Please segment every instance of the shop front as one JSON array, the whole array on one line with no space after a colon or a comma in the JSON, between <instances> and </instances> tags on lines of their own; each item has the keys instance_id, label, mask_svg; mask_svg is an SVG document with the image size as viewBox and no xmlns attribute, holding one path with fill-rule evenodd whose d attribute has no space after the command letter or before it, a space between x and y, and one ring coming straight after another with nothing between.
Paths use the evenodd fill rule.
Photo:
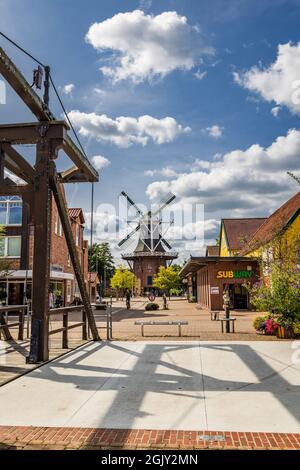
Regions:
<instances>
[{"instance_id":1,"label":"shop front","mask_svg":"<svg viewBox=\"0 0 300 470\"><path fill-rule=\"evenodd\" d=\"M249 258L241 257L211 257L191 257L183 268L181 272L182 277L189 279L196 278L196 298L197 302L201 307L213 310L219 310L223 309L223 295L226 290L230 298L230 305L232 309L249 309L250 307L248 292L244 284L252 284L258 280L259 274L257 261Z\"/></svg>"}]
</instances>

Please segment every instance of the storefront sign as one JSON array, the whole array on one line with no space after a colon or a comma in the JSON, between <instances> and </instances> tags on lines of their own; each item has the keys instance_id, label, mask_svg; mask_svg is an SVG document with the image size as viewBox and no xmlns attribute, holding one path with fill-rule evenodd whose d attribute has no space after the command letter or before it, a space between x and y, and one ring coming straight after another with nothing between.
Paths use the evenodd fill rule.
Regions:
<instances>
[{"instance_id":1,"label":"storefront sign","mask_svg":"<svg viewBox=\"0 0 300 470\"><path fill-rule=\"evenodd\" d=\"M217 286L216 287L212 287L210 288L210 292L213 296L213 294L218 295L219 293L219 287Z\"/></svg>"},{"instance_id":2,"label":"storefront sign","mask_svg":"<svg viewBox=\"0 0 300 470\"><path fill-rule=\"evenodd\" d=\"M218 271L217 274L217 279L225 278L238 279L242 278L245 279L249 279L253 275L253 271L252 270L249 270L245 271Z\"/></svg>"}]
</instances>

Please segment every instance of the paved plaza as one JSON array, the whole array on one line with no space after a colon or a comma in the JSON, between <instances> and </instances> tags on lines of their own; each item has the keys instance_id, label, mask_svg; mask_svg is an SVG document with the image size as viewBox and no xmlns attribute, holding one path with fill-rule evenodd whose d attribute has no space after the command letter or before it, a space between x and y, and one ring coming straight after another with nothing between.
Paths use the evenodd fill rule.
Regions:
<instances>
[{"instance_id":1,"label":"paved plaza","mask_svg":"<svg viewBox=\"0 0 300 470\"><path fill-rule=\"evenodd\" d=\"M292 350L290 342L220 342L216 341L162 342L145 341L141 342L113 342L100 345L94 343L86 344L6 385L0 388L1 411L0 420L1 426L69 429L74 428L87 429L152 430L198 432L284 433L296 435L300 434L300 364L292 364Z\"/></svg>"},{"instance_id":2,"label":"paved plaza","mask_svg":"<svg viewBox=\"0 0 300 470\"><path fill-rule=\"evenodd\" d=\"M8 343L2 341L1 362L2 377L9 379L26 374L0 387L1 410L0 417L0 446L14 448L90 448L139 448L143 447L196 448L300 448L300 368L295 342L255 335L252 325L254 312L233 312L237 319L236 334L220 333L220 322L210 321L210 313L182 300L170 301L168 311L144 312L145 300L138 299L132 303L132 310L126 312L123 301L113 303L113 340L100 343L88 342L82 344L79 331L73 330L70 345L77 348L62 355L59 334L51 339L51 362L28 371L25 360L29 345L28 341ZM183 319L189 322L180 339L177 335L178 331L174 326L147 327L144 339L134 321L144 319ZM59 321L54 319L51 328L57 328ZM99 317L96 325L102 326L103 319Z\"/></svg>"}]
</instances>

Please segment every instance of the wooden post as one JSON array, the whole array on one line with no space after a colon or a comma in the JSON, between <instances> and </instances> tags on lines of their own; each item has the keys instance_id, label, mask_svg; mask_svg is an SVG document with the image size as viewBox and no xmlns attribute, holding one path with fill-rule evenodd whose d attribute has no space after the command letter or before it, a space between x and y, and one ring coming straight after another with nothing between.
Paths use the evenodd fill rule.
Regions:
<instances>
[{"instance_id":1,"label":"wooden post","mask_svg":"<svg viewBox=\"0 0 300 470\"><path fill-rule=\"evenodd\" d=\"M62 338L62 349L68 349L68 312L64 312L63 315L63 329L64 327Z\"/></svg>"},{"instance_id":2,"label":"wooden post","mask_svg":"<svg viewBox=\"0 0 300 470\"><path fill-rule=\"evenodd\" d=\"M60 186L56 175L51 176L51 185L56 204L62 225L72 264L80 293L91 331L93 340L98 342L100 339L92 309L82 273L82 271L77 252L77 250L72 232L69 219L67 212L65 203Z\"/></svg>"},{"instance_id":3,"label":"wooden post","mask_svg":"<svg viewBox=\"0 0 300 470\"><path fill-rule=\"evenodd\" d=\"M49 140L44 137L48 130L41 125L38 130L41 134L41 138L37 144L35 169L37 174L34 185L34 249L32 283L32 331L29 357L27 359L27 363L34 363L49 360L49 355L48 335L49 325L49 292L50 270L51 231L52 209L52 196L50 186L50 174L53 169L51 158L52 149Z\"/></svg>"},{"instance_id":4,"label":"wooden post","mask_svg":"<svg viewBox=\"0 0 300 470\"><path fill-rule=\"evenodd\" d=\"M24 318L25 316L24 309L20 309L19 314L19 327L18 336L18 340L23 340L24 338Z\"/></svg>"},{"instance_id":5,"label":"wooden post","mask_svg":"<svg viewBox=\"0 0 300 470\"><path fill-rule=\"evenodd\" d=\"M1 325L4 327L0 329L3 333L4 340L7 341L13 340L13 338L11 334L10 333L9 328L5 320L4 315L1 311L0 316L0 325Z\"/></svg>"},{"instance_id":6,"label":"wooden post","mask_svg":"<svg viewBox=\"0 0 300 470\"><path fill-rule=\"evenodd\" d=\"M82 320L83 324L82 329L82 340L86 340L88 339L87 328L87 316L85 311L83 307L82 314Z\"/></svg>"}]
</instances>

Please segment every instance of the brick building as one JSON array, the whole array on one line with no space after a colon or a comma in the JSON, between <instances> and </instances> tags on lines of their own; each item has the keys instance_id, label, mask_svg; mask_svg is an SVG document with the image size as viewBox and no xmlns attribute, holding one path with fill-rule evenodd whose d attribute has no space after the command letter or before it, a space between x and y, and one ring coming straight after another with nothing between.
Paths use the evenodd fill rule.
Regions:
<instances>
[{"instance_id":1,"label":"brick building","mask_svg":"<svg viewBox=\"0 0 300 470\"><path fill-rule=\"evenodd\" d=\"M33 229L28 212L28 207L18 195L8 197L0 197L0 225L5 227L5 236L0 239L0 258L4 259L9 262L9 271L0 273L0 304L22 304L26 299L30 301L31 297L33 254L33 244L34 238ZM51 246L50 285L49 302L51 306L60 301L64 306L72 303L75 298L80 296L61 223L56 205L53 198ZM88 272L88 242L83 238L84 228L84 216L81 208L69 208L68 211L72 230L87 289L92 294L90 299L94 302L99 281L97 274Z\"/></svg>"},{"instance_id":2,"label":"brick building","mask_svg":"<svg viewBox=\"0 0 300 470\"><path fill-rule=\"evenodd\" d=\"M191 257L181 271L182 277L186 279L189 297L196 301L202 307L214 310L219 310L223 308L223 294L225 289L229 292L231 308L240 309L250 308L248 292L245 286L245 282L252 284L259 279L265 278L265 273L260 271L257 259L261 257L265 259L274 257L277 253L272 253L275 248L268 245L277 238L280 237L280 245L276 245L276 250L284 248L292 252L294 247L298 250L300 235L300 191L267 218L222 219L218 246L207 246L206 256L200 257ZM295 255L295 264L300 257L298 251Z\"/></svg>"}]
</instances>

